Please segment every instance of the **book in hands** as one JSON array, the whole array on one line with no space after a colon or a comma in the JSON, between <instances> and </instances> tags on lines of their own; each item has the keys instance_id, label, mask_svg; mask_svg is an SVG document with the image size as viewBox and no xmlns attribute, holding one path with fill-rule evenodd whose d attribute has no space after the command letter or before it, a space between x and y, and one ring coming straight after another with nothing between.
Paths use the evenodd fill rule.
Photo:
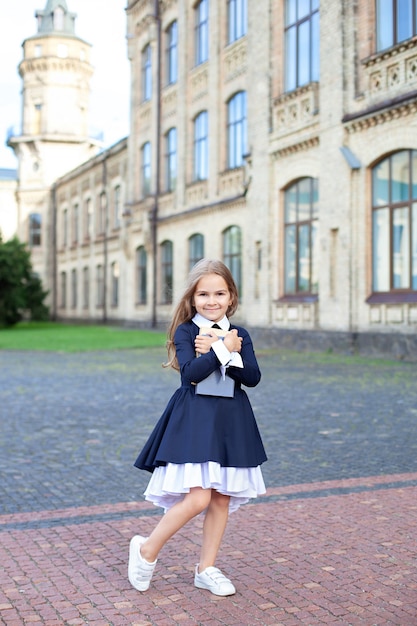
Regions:
<instances>
[{"instance_id":1,"label":"book in hands","mask_svg":"<svg viewBox=\"0 0 417 626\"><path fill-rule=\"evenodd\" d=\"M223 378L222 373L219 367L206 378L198 383L196 386L196 394L203 395L226 397L233 397L234 395L235 381L227 375ZM221 329L209 328L200 328L200 335L208 335L215 333L222 341L228 332ZM201 356L198 353L197 356Z\"/></svg>"}]
</instances>

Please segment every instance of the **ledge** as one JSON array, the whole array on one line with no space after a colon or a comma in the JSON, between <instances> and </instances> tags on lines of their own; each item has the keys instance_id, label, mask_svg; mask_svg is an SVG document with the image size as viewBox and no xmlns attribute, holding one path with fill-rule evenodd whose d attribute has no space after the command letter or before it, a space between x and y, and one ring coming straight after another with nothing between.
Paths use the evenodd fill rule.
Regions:
<instances>
[{"instance_id":1,"label":"ledge","mask_svg":"<svg viewBox=\"0 0 417 626\"><path fill-rule=\"evenodd\" d=\"M274 301L275 304L296 303L301 303L299 304L308 303L313 303L318 302L319 298L318 299L318 294L304 294L306 295L298 294L293 295L285 295Z\"/></svg>"},{"instance_id":2,"label":"ledge","mask_svg":"<svg viewBox=\"0 0 417 626\"><path fill-rule=\"evenodd\" d=\"M417 291L411 292L395 292L373 293L364 301L368 304L398 304L417 303Z\"/></svg>"}]
</instances>

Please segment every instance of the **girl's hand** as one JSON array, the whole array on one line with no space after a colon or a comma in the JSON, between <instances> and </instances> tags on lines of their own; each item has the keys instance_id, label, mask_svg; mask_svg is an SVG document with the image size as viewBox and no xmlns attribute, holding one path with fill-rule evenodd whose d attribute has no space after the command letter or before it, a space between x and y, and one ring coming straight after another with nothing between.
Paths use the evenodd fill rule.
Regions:
<instances>
[{"instance_id":1,"label":"girl's hand","mask_svg":"<svg viewBox=\"0 0 417 626\"><path fill-rule=\"evenodd\" d=\"M195 342L195 348L197 352L201 354L205 354L209 352L213 343L219 339L219 338L215 333L211 334L197 335Z\"/></svg>"},{"instance_id":2,"label":"girl's hand","mask_svg":"<svg viewBox=\"0 0 417 626\"><path fill-rule=\"evenodd\" d=\"M230 352L240 352L242 345L242 338L238 336L238 332L235 328L227 333L224 339L225 345Z\"/></svg>"}]
</instances>

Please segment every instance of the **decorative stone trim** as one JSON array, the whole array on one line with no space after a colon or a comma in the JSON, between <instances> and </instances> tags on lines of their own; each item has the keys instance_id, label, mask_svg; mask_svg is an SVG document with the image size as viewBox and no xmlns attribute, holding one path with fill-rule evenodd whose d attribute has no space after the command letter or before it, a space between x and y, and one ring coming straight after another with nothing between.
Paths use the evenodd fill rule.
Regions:
<instances>
[{"instance_id":1,"label":"decorative stone trim","mask_svg":"<svg viewBox=\"0 0 417 626\"><path fill-rule=\"evenodd\" d=\"M274 132L281 136L286 135L302 128L307 127L316 122L319 109L319 83L313 82L283 95L274 100L273 111L273 122Z\"/></svg>"},{"instance_id":2,"label":"decorative stone trim","mask_svg":"<svg viewBox=\"0 0 417 626\"><path fill-rule=\"evenodd\" d=\"M376 65L383 61L391 59L408 50L413 50L417 48L417 35L415 37L400 43L393 47L383 51L377 53L363 60L362 63L366 68Z\"/></svg>"},{"instance_id":3,"label":"decorative stone trim","mask_svg":"<svg viewBox=\"0 0 417 626\"><path fill-rule=\"evenodd\" d=\"M225 77L226 82L230 81L247 70L247 40L245 36L226 48L224 55Z\"/></svg>"},{"instance_id":4,"label":"decorative stone trim","mask_svg":"<svg viewBox=\"0 0 417 626\"><path fill-rule=\"evenodd\" d=\"M317 147L319 144L319 136L315 136L304 140L281 148L273 152L272 157L276 160L293 154L311 149Z\"/></svg>"},{"instance_id":5,"label":"decorative stone trim","mask_svg":"<svg viewBox=\"0 0 417 626\"><path fill-rule=\"evenodd\" d=\"M226 197L238 195L243 193L244 189L244 169L242 166L241 168L231 169L225 171L219 174L219 192L222 197Z\"/></svg>"},{"instance_id":6,"label":"decorative stone trim","mask_svg":"<svg viewBox=\"0 0 417 626\"><path fill-rule=\"evenodd\" d=\"M186 200L187 206L196 206L200 205L204 203L208 196L208 181L204 180L193 183L186 188Z\"/></svg>"},{"instance_id":7,"label":"decorative stone trim","mask_svg":"<svg viewBox=\"0 0 417 626\"><path fill-rule=\"evenodd\" d=\"M364 117L345 122L345 130L350 134L363 131L375 126L393 121L394 120L407 117L411 115L415 115L417 111L417 100L414 101L391 107L384 110L371 113L364 112ZM387 102L387 107L389 106Z\"/></svg>"},{"instance_id":8,"label":"decorative stone trim","mask_svg":"<svg viewBox=\"0 0 417 626\"><path fill-rule=\"evenodd\" d=\"M162 93L162 114L163 118L167 118L176 114L177 100L177 90L176 86L171 86L166 88Z\"/></svg>"},{"instance_id":9,"label":"decorative stone trim","mask_svg":"<svg viewBox=\"0 0 417 626\"><path fill-rule=\"evenodd\" d=\"M206 63L202 67L200 66L193 71L190 78L191 95L191 99L194 101L208 94L208 68Z\"/></svg>"},{"instance_id":10,"label":"decorative stone trim","mask_svg":"<svg viewBox=\"0 0 417 626\"><path fill-rule=\"evenodd\" d=\"M274 321L283 327L300 328L315 328L318 312L318 302L308 303L297 302L289 303L285 303L278 301L275 307L275 319Z\"/></svg>"}]
</instances>

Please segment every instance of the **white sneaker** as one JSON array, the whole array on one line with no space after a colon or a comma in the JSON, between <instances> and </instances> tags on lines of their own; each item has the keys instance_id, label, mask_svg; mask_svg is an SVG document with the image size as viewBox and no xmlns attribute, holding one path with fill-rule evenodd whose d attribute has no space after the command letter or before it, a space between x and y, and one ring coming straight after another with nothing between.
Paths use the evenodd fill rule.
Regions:
<instances>
[{"instance_id":1,"label":"white sneaker","mask_svg":"<svg viewBox=\"0 0 417 626\"><path fill-rule=\"evenodd\" d=\"M208 567L202 572L198 574L198 565L196 565L194 583L196 587L208 590L214 594L220 596L228 596L236 593L236 589L230 580L224 576L220 569L212 566Z\"/></svg>"},{"instance_id":2,"label":"white sneaker","mask_svg":"<svg viewBox=\"0 0 417 626\"><path fill-rule=\"evenodd\" d=\"M145 591L149 588L152 577L157 562L157 558L153 563L150 563L143 558L140 552L140 547L148 538L136 535L130 541L129 553L128 576L130 582L133 587L140 591Z\"/></svg>"}]
</instances>

